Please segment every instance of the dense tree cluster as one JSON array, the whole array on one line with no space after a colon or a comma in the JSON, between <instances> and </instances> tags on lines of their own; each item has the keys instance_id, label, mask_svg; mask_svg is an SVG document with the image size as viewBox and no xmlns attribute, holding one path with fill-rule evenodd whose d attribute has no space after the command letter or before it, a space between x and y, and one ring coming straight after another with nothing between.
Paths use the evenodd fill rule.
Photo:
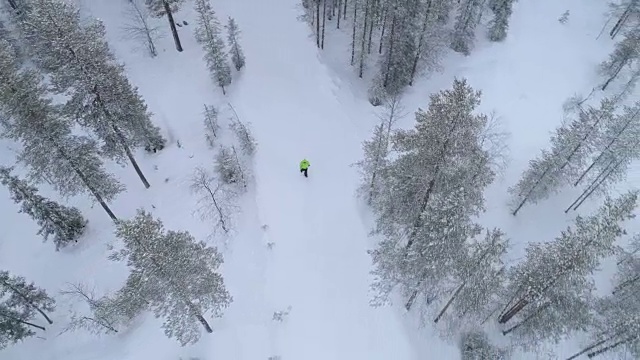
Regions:
<instances>
[{"instance_id":1,"label":"dense tree cluster","mask_svg":"<svg viewBox=\"0 0 640 360\"><path fill-rule=\"evenodd\" d=\"M397 0L302 0L306 19L314 30L317 45L320 49L325 47L325 34L327 26L349 31L351 40L350 64L355 67L358 76L362 78L367 71L371 72L371 79L369 99L373 105L382 105L386 98L399 95L405 86L412 85L420 74L439 69L442 56L447 47L462 54L469 55L472 49L478 32L482 29L491 41L503 41L506 37L514 0L421 0L417 1ZM482 20L484 14L490 14L490 19L486 25Z\"/></svg>"},{"instance_id":2,"label":"dense tree cluster","mask_svg":"<svg viewBox=\"0 0 640 360\"><path fill-rule=\"evenodd\" d=\"M603 260L620 253L621 242L625 235L624 223L634 218L639 192L632 191L615 198L607 196L601 208L587 216L580 216L553 240L528 245L523 259L512 265L504 263L511 239L500 228L483 229L476 220L484 211L484 191L494 180L502 154L501 138L487 116L476 111L482 96L463 79L454 81L452 88L431 95L428 109L415 112L416 128L408 130L395 129L397 102L387 103L388 110L371 138L363 143L364 159L357 163L362 175L360 194L371 207L376 217L375 233L383 238L370 253L374 266L374 304L387 303L392 292L402 296L407 311L417 307L420 314L431 316L435 323L446 322L449 331L459 329L462 357L466 359L508 358L507 352L492 344L479 328L490 322L499 327L514 345L530 350L545 342L555 343L583 330L594 334L594 341L584 352L598 353L636 346L635 303L618 294L632 290L636 281L635 252L626 253L614 297L599 299L591 277ZM598 187L600 195L607 195L606 187L623 178L629 163L638 157L638 104L618 110L615 101L604 99L598 107L585 108L575 102L567 106L570 115L551 139L552 149L533 161L520 182L510 190L513 197L512 213L516 214L524 204L538 202L561 190L562 186L585 182ZM624 311L632 311L630 319L623 319Z\"/></svg>"},{"instance_id":3,"label":"dense tree cluster","mask_svg":"<svg viewBox=\"0 0 640 360\"><path fill-rule=\"evenodd\" d=\"M99 295L82 283L72 284L62 294L87 306L74 308L64 331L83 329L96 334L115 333L130 325L138 314L148 310L165 320L163 327L167 336L174 338L184 345L197 341L200 336L198 328L201 324L208 333L212 332L208 317L219 317L232 300L218 271L222 258L217 249L197 240L186 231L165 231L161 221L141 209L133 219L119 219L109 205L126 188L105 167L106 162L131 163L146 189L151 186L134 155L143 149L155 153L163 149L166 142L138 90L128 79L123 65L118 63L105 38L105 28L99 20L82 15L77 7L64 0L13 0L4 5L9 9L11 29L0 26L0 136L19 144L16 167L0 166L0 180L21 212L30 216L38 225L38 235L54 243L56 250L69 247L84 237L88 222L78 208L64 205L41 194L36 185L45 183L58 193L63 200L84 193L97 201L116 225L115 234L123 246L115 246L111 260L125 260L131 272L124 286L112 293ZM19 276L0 270L0 349L47 330L40 317L51 325L55 318L48 315L56 309L56 303L48 293ZM167 16L174 27L172 12L177 11L181 1L164 0L139 2L130 1L133 18L126 31L145 37L150 54L157 55L148 15ZM244 56L238 42L240 32L234 20L230 18L228 39L232 48L232 61L238 70L244 66ZM242 154L256 148L247 128L242 124L235 126ZM206 123L212 144L219 130L216 108L206 107ZM21 169L27 174L23 179L19 174ZM176 33L176 46L181 46Z\"/></svg>"}]
</instances>

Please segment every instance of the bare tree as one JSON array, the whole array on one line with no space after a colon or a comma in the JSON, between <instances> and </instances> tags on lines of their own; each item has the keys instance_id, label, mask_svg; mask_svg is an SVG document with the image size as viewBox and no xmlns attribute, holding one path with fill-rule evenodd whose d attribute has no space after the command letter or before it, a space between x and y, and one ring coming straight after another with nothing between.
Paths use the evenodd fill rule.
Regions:
<instances>
[{"instance_id":1,"label":"bare tree","mask_svg":"<svg viewBox=\"0 0 640 360\"><path fill-rule=\"evenodd\" d=\"M129 0L130 5L127 9L124 15L127 19L127 21L123 27L123 31L127 36L136 40L144 44L151 57L157 56L157 50L154 42L160 37L160 27L150 24L149 20L152 16L152 14L148 7L146 7L143 0Z\"/></svg>"},{"instance_id":2,"label":"bare tree","mask_svg":"<svg viewBox=\"0 0 640 360\"><path fill-rule=\"evenodd\" d=\"M145 307L141 306L121 306L117 298L111 298L106 296L100 297L96 296L95 291L84 284L80 283L68 284L68 287L59 293L72 299L79 299L88 306L88 312L83 312L76 310L77 306L72 310L71 320L63 330L62 333L81 329L86 330L94 334L102 334L117 333L120 326L126 325ZM130 302L131 305L140 305L143 303L139 301L137 302Z\"/></svg>"},{"instance_id":3,"label":"bare tree","mask_svg":"<svg viewBox=\"0 0 640 360\"><path fill-rule=\"evenodd\" d=\"M191 179L191 183L190 187L192 192L200 196L198 200L199 207L199 211L203 219L213 219L216 223L216 227L220 227L227 234L231 229L231 217L234 207L230 200L236 195L230 187L226 187L222 182L216 179L205 169L198 167Z\"/></svg>"}]
</instances>

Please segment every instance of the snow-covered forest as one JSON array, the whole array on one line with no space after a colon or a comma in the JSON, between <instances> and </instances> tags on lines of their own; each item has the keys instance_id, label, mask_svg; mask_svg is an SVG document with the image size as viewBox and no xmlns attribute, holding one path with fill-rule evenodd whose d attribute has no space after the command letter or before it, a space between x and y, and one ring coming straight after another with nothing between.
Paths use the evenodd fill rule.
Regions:
<instances>
[{"instance_id":1,"label":"snow-covered forest","mask_svg":"<svg viewBox=\"0 0 640 360\"><path fill-rule=\"evenodd\" d=\"M637 219L640 191L640 7L639 0L277 0L0 0L0 360L87 360L223 360L612 359L640 359L640 224ZM303 176L303 158L309 161L308 177Z\"/></svg>"}]
</instances>

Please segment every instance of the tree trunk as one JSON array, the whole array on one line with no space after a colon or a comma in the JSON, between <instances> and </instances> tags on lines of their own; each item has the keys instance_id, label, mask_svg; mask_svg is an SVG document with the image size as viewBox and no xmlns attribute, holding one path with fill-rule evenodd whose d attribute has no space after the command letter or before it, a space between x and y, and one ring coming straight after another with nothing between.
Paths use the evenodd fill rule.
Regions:
<instances>
[{"instance_id":1,"label":"tree trunk","mask_svg":"<svg viewBox=\"0 0 640 360\"><path fill-rule=\"evenodd\" d=\"M529 303L528 299L520 298L513 306L498 319L498 323L503 324L507 322L514 316L518 313L525 307L529 304Z\"/></svg>"},{"instance_id":2,"label":"tree trunk","mask_svg":"<svg viewBox=\"0 0 640 360\"><path fill-rule=\"evenodd\" d=\"M359 56L360 57L359 62L360 62L359 67L359 77L362 78L364 70L365 50L366 45L367 25L369 21L369 8L370 0L366 0L365 5L365 10L363 27L360 53Z\"/></svg>"},{"instance_id":3,"label":"tree trunk","mask_svg":"<svg viewBox=\"0 0 640 360\"><path fill-rule=\"evenodd\" d=\"M320 1L322 0L316 0L316 43L318 48L320 48Z\"/></svg>"},{"instance_id":4,"label":"tree trunk","mask_svg":"<svg viewBox=\"0 0 640 360\"><path fill-rule=\"evenodd\" d=\"M392 19L389 40L389 48L387 56L387 60L385 72L384 76L383 87L387 87L389 81L391 69L392 61L392 57L394 56L393 51L395 41L394 37L395 33L395 25L396 19L395 8L394 13Z\"/></svg>"},{"instance_id":5,"label":"tree trunk","mask_svg":"<svg viewBox=\"0 0 640 360\"><path fill-rule=\"evenodd\" d=\"M508 329L508 330L503 331L503 335L506 335L520 327L522 325L539 315L540 313L550 306L549 302L540 307L533 313L524 319L524 320Z\"/></svg>"},{"instance_id":6,"label":"tree trunk","mask_svg":"<svg viewBox=\"0 0 640 360\"><path fill-rule=\"evenodd\" d=\"M416 290L413 291L408 300L405 304L405 309L409 312L411 308L416 299L419 292L418 289L423 283L427 278L428 273L426 272L428 271L423 271L421 275L420 279L416 285ZM427 304L432 303L430 302L434 299L427 299Z\"/></svg>"},{"instance_id":7,"label":"tree trunk","mask_svg":"<svg viewBox=\"0 0 640 360\"><path fill-rule=\"evenodd\" d=\"M611 350L623 344L636 338L636 336L630 336L611 345L605 347L594 352L588 354L587 356L590 358L594 357L601 354Z\"/></svg>"},{"instance_id":8,"label":"tree trunk","mask_svg":"<svg viewBox=\"0 0 640 360\"><path fill-rule=\"evenodd\" d=\"M640 112L640 106L637 111L632 115L622 128L618 131L614 137L605 147L598 156L586 170L585 170L574 184L574 187L578 185L586 175L604 155L610 148L619 138L628 127L635 118Z\"/></svg>"},{"instance_id":9,"label":"tree trunk","mask_svg":"<svg viewBox=\"0 0 640 360\"><path fill-rule=\"evenodd\" d=\"M551 169L551 166L548 166L545 170L538 178L534 184L531 187L520 203L512 213L513 216L516 216L519 211L524 205L537 186L538 186L544 177L548 174Z\"/></svg>"},{"instance_id":10,"label":"tree trunk","mask_svg":"<svg viewBox=\"0 0 640 360\"><path fill-rule=\"evenodd\" d=\"M347 6L348 0L342 0L344 1L343 12L342 10L343 14L343 19L347 20L346 19L347 13ZM356 1L358 0L353 0Z\"/></svg>"},{"instance_id":11,"label":"tree trunk","mask_svg":"<svg viewBox=\"0 0 640 360\"><path fill-rule=\"evenodd\" d=\"M591 189L573 208L574 211L578 209L595 191L596 190L602 185L617 168L621 165L624 160L624 158L616 162L608 171L596 184L592 184L592 188ZM598 175L601 175L605 172L602 173Z\"/></svg>"},{"instance_id":12,"label":"tree trunk","mask_svg":"<svg viewBox=\"0 0 640 360\"><path fill-rule=\"evenodd\" d=\"M620 29L623 24L625 23L629 16L631 8L638 1L630 1L629 5L627 7L616 23L611 30L609 34L612 40L616 36Z\"/></svg>"},{"instance_id":13,"label":"tree trunk","mask_svg":"<svg viewBox=\"0 0 640 360\"><path fill-rule=\"evenodd\" d=\"M143 183L147 189L151 186L139 167L131 151L126 138L117 125L113 121L109 121L112 129L118 138L122 147L140 179ZM93 92L96 97L96 101L100 106L105 115L110 119L114 119L107 107L102 100L97 85L93 87Z\"/></svg>"},{"instance_id":14,"label":"tree trunk","mask_svg":"<svg viewBox=\"0 0 640 360\"><path fill-rule=\"evenodd\" d=\"M114 222L118 222L118 219L106 203L100 194L90 183L87 178L82 171L78 169L76 165L72 162L67 154L54 142L52 142L60 156L66 160L72 168L73 170L89 190L105 211Z\"/></svg>"},{"instance_id":15,"label":"tree trunk","mask_svg":"<svg viewBox=\"0 0 640 360\"><path fill-rule=\"evenodd\" d=\"M149 188L150 185L137 163L130 149L128 144L126 143L126 139L118 127L112 122L112 127L114 131L118 137L123 147L126 154L140 179L144 183L145 188ZM223 90L224 92L224 87Z\"/></svg>"},{"instance_id":16,"label":"tree trunk","mask_svg":"<svg viewBox=\"0 0 640 360\"><path fill-rule=\"evenodd\" d=\"M9 5L10 5L13 10L17 10L18 8L17 4L16 4L15 0L8 0Z\"/></svg>"},{"instance_id":17,"label":"tree trunk","mask_svg":"<svg viewBox=\"0 0 640 360\"><path fill-rule=\"evenodd\" d=\"M453 302L454 300L467 283L463 282L457 289L448 301L443 308L438 314L436 318L434 319L434 323L438 323L438 322Z\"/></svg>"},{"instance_id":18,"label":"tree trunk","mask_svg":"<svg viewBox=\"0 0 640 360\"><path fill-rule=\"evenodd\" d=\"M229 229L227 228L226 223L224 220L224 215L220 206L219 205L217 200L215 196L215 191L212 190L208 183L203 182L202 186L204 187L204 188L209 194L215 207L219 217L219 222L222 228L225 233L228 233Z\"/></svg>"},{"instance_id":19,"label":"tree trunk","mask_svg":"<svg viewBox=\"0 0 640 360\"><path fill-rule=\"evenodd\" d=\"M207 333L213 333L213 331L212 329L206 320L202 315L199 314L195 316L201 324L202 324L205 329Z\"/></svg>"},{"instance_id":20,"label":"tree trunk","mask_svg":"<svg viewBox=\"0 0 640 360\"><path fill-rule=\"evenodd\" d=\"M417 69L418 63L420 59L422 51L422 48L424 44L425 33L427 29L428 25L429 17L431 9L431 5L432 1L430 0L427 3L427 7L425 11L425 15L422 28L418 42L416 53L413 60L411 73L410 78L409 85L412 86Z\"/></svg>"},{"instance_id":21,"label":"tree trunk","mask_svg":"<svg viewBox=\"0 0 640 360\"><path fill-rule=\"evenodd\" d=\"M10 289L27 303L39 313L42 315L49 324L53 324L53 321L49 318L47 314L33 303L28 297L23 294L17 289L11 285L7 282L3 282L3 285Z\"/></svg>"},{"instance_id":22,"label":"tree trunk","mask_svg":"<svg viewBox=\"0 0 640 360\"><path fill-rule=\"evenodd\" d=\"M426 209L432 192L435 185L436 176L438 176L440 167L438 164L434 172L434 176L429 183L427 190L423 198L417 218L412 227L411 233L405 249L408 252L415 240L415 236L418 230L422 225L422 214Z\"/></svg>"},{"instance_id":23,"label":"tree trunk","mask_svg":"<svg viewBox=\"0 0 640 360\"><path fill-rule=\"evenodd\" d=\"M383 10L383 20L380 38L379 45L378 53L381 54L382 54L383 45L383 41L385 33L386 28L387 16L387 11L385 10Z\"/></svg>"},{"instance_id":24,"label":"tree trunk","mask_svg":"<svg viewBox=\"0 0 640 360\"><path fill-rule=\"evenodd\" d=\"M597 342L591 345L577 353L566 359L567 360L572 360L578 357L603 344L613 338L614 336L605 339Z\"/></svg>"},{"instance_id":25,"label":"tree trunk","mask_svg":"<svg viewBox=\"0 0 640 360\"><path fill-rule=\"evenodd\" d=\"M615 287L612 293L614 295L619 291L624 288L630 285L631 285L639 280L640 280L640 275L637 275L633 277L633 278L625 280Z\"/></svg>"},{"instance_id":26,"label":"tree trunk","mask_svg":"<svg viewBox=\"0 0 640 360\"><path fill-rule=\"evenodd\" d=\"M338 6L337 24L337 29L340 29L340 21L342 14L342 1L344 0L339 0L338 4L337 8Z\"/></svg>"},{"instance_id":27,"label":"tree trunk","mask_svg":"<svg viewBox=\"0 0 640 360\"><path fill-rule=\"evenodd\" d=\"M358 1L354 0L354 10L352 34L352 39L351 56L350 65L354 65L355 59L356 36L357 18L357 7Z\"/></svg>"},{"instance_id":28,"label":"tree trunk","mask_svg":"<svg viewBox=\"0 0 640 360\"><path fill-rule=\"evenodd\" d=\"M17 322L23 324L39 329L44 331L47 329L46 328L29 322L25 321L7 314L2 312L0 312L0 316Z\"/></svg>"},{"instance_id":29,"label":"tree trunk","mask_svg":"<svg viewBox=\"0 0 640 360\"><path fill-rule=\"evenodd\" d=\"M630 60L631 59L627 58L621 61L620 61L619 65L613 75L605 82L601 88L603 92L613 80L618 76L620 72L624 67Z\"/></svg>"},{"instance_id":30,"label":"tree trunk","mask_svg":"<svg viewBox=\"0 0 640 360\"><path fill-rule=\"evenodd\" d=\"M370 21L370 22L368 38L367 50L367 54L371 54L372 42L372 37L374 26L374 22L372 18Z\"/></svg>"},{"instance_id":31,"label":"tree trunk","mask_svg":"<svg viewBox=\"0 0 640 360\"><path fill-rule=\"evenodd\" d=\"M601 120L601 119L602 118L598 117L588 132L584 135L580 141L574 148L569 155L564 163L559 169L560 171L564 169L570 162L572 158L582 146L583 144L595 129ZM579 108L581 112L584 116L587 116L587 113L581 108L583 107L579 107Z\"/></svg>"},{"instance_id":32,"label":"tree trunk","mask_svg":"<svg viewBox=\"0 0 640 360\"><path fill-rule=\"evenodd\" d=\"M320 48L323 49L324 49L325 32L326 18L326 10L327 6L326 1L328 0L323 0L323 11L322 28L321 43Z\"/></svg>"},{"instance_id":33,"label":"tree trunk","mask_svg":"<svg viewBox=\"0 0 640 360\"><path fill-rule=\"evenodd\" d=\"M177 30L173 16L170 6L167 1L163 0L163 6L168 18L175 45L178 52L182 52L183 50L179 36Z\"/></svg>"}]
</instances>

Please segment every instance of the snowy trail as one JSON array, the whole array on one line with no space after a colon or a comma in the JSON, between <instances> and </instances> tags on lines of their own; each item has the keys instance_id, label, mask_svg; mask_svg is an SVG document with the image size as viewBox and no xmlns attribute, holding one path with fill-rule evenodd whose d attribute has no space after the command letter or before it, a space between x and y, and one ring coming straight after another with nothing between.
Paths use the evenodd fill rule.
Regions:
<instances>
[{"instance_id":1,"label":"snowy trail","mask_svg":"<svg viewBox=\"0 0 640 360\"><path fill-rule=\"evenodd\" d=\"M355 171L348 166L359 156L360 141L353 132L345 131L351 124L332 90L331 76L319 60L305 24L297 20L298 10L293 1L266 2L255 0L231 5L240 23L251 24L252 31L244 31L243 36L248 63L240 85L242 93L232 100L242 120L251 122L259 145L256 161L257 199L262 222L268 225L269 238L275 243L266 272L265 298L275 312L292 306L291 312L282 324L274 323L271 337L273 354L287 359L415 359L401 323L390 308L374 309L369 306L370 260L365 251L367 247L367 232L360 223L354 198ZM298 172L298 164L304 156L311 162L310 178L306 179Z\"/></svg>"}]
</instances>

